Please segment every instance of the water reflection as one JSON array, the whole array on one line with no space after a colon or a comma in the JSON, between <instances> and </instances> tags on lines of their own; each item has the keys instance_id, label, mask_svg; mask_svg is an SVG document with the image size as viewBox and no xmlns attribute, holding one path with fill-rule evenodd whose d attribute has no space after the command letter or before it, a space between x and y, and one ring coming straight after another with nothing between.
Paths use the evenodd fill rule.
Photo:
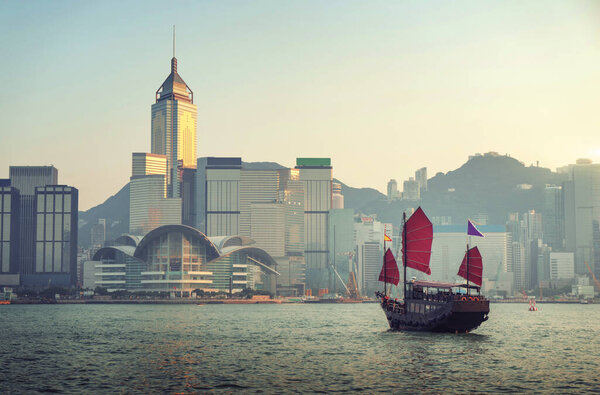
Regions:
<instances>
[{"instance_id":1,"label":"water reflection","mask_svg":"<svg viewBox=\"0 0 600 395\"><path fill-rule=\"evenodd\" d=\"M490 320L475 332L466 335L394 332L387 331L385 319L375 304L338 306L304 305L255 305L157 306L12 306L2 310L4 336L0 345L1 355L7 356L0 366L0 392L56 391L61 392L158 392L184 393L203 392L283 392L291 390L302 392L364 391L369 393L382 392L558 392L591 391L600 387L597 371L600 367L600 305L572 306L545 305L542 314L521 311L522 305L493 305Z\"/></svg>"}]
</instances>

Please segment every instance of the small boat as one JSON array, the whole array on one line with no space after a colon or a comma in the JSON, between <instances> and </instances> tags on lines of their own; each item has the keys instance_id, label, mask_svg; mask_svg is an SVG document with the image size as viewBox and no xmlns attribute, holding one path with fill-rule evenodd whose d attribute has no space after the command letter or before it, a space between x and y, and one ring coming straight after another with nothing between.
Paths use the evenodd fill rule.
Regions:
<instances>
[{"instance_id":1,"label":"small boat","mask_svg":"<svg viewBox=\"0 0 600 395\"><path fill-rule=\"evenodd\" d=\"M431 271L429 265L433 235L433 226L420 206L409 219L404 215L402 231L402 259L404 270L404 301L392 300L387 294L387 283L399 285L399 270L393 254L389 249L385 252L383 267L379 278L384 284L384 292L377 292L376 295L392 330L468 333L488 319L489 309L489 301L480 292L483 268L481 255L477 247L469 248L468 243L466 253L459 270L458 275L466 279L466 284L447 283L431 281L406 281L406 267L412 268L430 275ZM468 235L483 235L475 229L475 233L470 233L473 225L469 222Z\"/></svg>"},{"instance_id":2,"label":"small boat","mask_svg":"<svg viewBox=\"0 0 600 395\"><path fill-rule=\"evenodd\" d=\"M582 304L587 304L589 303L587 299L581 299L579 303Z\"/></svg>"}]
</instances>

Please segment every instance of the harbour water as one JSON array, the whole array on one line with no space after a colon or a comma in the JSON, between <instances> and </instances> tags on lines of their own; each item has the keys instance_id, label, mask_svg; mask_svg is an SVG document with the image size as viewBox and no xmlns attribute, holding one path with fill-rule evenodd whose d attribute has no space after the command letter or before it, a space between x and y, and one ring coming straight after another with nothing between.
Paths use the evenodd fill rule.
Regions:
<instances>
[{"instance_id":1,"label":"harbour water","mask_svg":"<svg viewBox=\"0 0 600 395\"><path fill-rule=\"evenodd\" d=\"M317 304L274 305L13 305L0 307L1 326L0 349L0 393L58 392L63 393L224 393L338 392L479 393L517 392L576 393L598 391L600 387L600 305L538 304L539 312L528 312L526 304L491 304L490 319L474 332L465 335L388 332L384 316L377 304Z\"/></svg>"}]
</instances>

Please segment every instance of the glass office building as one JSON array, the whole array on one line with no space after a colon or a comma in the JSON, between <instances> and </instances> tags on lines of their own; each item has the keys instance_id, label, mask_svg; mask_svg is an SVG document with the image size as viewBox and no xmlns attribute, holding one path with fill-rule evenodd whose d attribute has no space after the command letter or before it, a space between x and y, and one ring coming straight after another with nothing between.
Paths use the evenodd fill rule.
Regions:
<instances>
[{"instance_id":1,"label":"glass office building","mask_svg":"<svg viewBox=\"0 0 600 395\"><path fill-rule=\"evenodd\" d=\"M18 190L20 195L19 200L19 245L18 258L19 272L21 276L21 282L35 273L35 248L36 214L35 187L39 186L54 185L58 184L58 170L52 166L9 166L10 185Z\"/></svg>"},{"instance_id":2,"label":"glass office building","mask_svg":"<svg viewBox=\"0 0 600 395\"><path fill-rule=\"evenodd\" d=\"M296 168L299 172L299 178L304 186L305 239L305 249L304 254L306 265L306 279L307 287L312 289L314 294L320 288L327 288L329 284L329 262L328 219L332 196L332 170L330 158L298 158Z\"/></svg>"},{"instance_id":3,"label":"glass office building","mask_svg":"<svg viewBox=\"0 0 600 395\"><path fill-rule=\"evenodd\" d=\"M36 215L35 256L35 274L39 276L36 281L38 285L52 284L66 286L76 283L77 247L78 190L73 187L62 185L50 185L35 188Z\"/></svg>"},{"instance_id":4,"label":"glass office building","mask_svg":"<svg viewBox=\"0 0 600 395\"><path fill-rule=\"evenodd\" d=\"M18 262L19 242L19 191L15 188L11 187L9 180L0 180L0 285L11 286L19 285L19 267Z\"/></svg>"},{"instance_id":5,"label":"glass office building","mask_svg":"<svg viewBox=\"0 0 600 395\"><path fill-rule=\"evenodd\" d=\"M240 198L241 158L219 158L209 157L205 168L204 189L205 216L206 232L207 236L219 236L236 235L240 234Z\"/></svg>"}]
</instances>

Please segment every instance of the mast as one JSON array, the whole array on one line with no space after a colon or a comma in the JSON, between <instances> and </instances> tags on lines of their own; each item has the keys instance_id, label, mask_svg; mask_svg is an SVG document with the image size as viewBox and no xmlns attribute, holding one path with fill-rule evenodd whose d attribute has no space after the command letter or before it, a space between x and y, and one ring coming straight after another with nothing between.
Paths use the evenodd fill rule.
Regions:
<instances>
[{"instance_id":1,"label":"mast","mask_svg":"<svg viewBox=\"0 0 600 395\"><path fill-rule=\"evenodd\" d=\"M406 214L407 213L403 212L402 234L402 244L404 273L403 276L404 285L403 294L404 303L406 304L407 297L406 296L406 278L407 274L406 259L407 248L406 243Z\"/></svg>"},{"instance_id":2,"label":"mast","mask_svg":"<svg viewBox=\"0 0 600 395\"><path fill-rule=\"evenodd\" d=\"M335 226L334 224L333 231L333 267L334 273L336 273L337 275L336 264L336 231ZM337 281L335 277L334 278L334 294L337 294Z\"/></svg>"},{"instance_id":3,"label":"mast","mask_svg":"<svg viewBox=\"0 0 600 395\"><path fill-rule=\"evenodd\" d=\"M470 295L469 284L469 243L467 243L466 256L466 261L467 279L467 295Z\"/></svg>"},{"instance_id":4,"label":"mast","mask_svg":"<svg viewBox=\"0 0 600 395\"><path fill-rule=\"evenodd\" d=\"M383 256L384 274L384 296L387 296L387 267L385 258L386 254L386 245L385 236L384 239L384 251ZM384 229L384 233L385 235L385 231Z\"/></svg>"}]
</instances>

